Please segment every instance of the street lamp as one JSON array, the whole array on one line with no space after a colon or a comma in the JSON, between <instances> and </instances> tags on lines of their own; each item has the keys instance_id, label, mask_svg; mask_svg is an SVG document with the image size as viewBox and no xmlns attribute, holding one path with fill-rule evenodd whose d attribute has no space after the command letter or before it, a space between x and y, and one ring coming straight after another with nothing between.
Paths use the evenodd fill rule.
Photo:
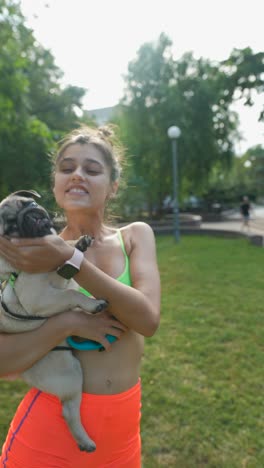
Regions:
<instances>
[{"instance_id":1,"label":"street lamp","mask_svg":"<svg viewBox=\"0 0 264 468\"><path fill-rule=\"evenodd\" d=\"M176 140L181 136L181 130L176 126L172 126L168 128L167 133L172 142L172 151L173 173L173 208L174 218L173 223L174 223L173 227L173 231L175 238L177 242L180 240L179 217L178 194L178 182L177 159L177 144Z\"/></svg>"}]
</instances>

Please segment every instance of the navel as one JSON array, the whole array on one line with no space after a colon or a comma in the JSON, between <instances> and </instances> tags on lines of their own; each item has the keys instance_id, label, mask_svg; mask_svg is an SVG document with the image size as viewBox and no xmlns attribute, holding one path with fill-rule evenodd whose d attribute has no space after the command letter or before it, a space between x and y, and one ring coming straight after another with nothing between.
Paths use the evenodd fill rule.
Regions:
<instances>
[{"instance_id":1,"label":"navel","mask_svg":"<svg viewBox=\"0 0 264 468\"><path fill-rule=\"evenodd\" d=\"M112 381L109 379L107 379L106 381L106 385L109 389L112 385Z\"/></svg>"}]
</instances>

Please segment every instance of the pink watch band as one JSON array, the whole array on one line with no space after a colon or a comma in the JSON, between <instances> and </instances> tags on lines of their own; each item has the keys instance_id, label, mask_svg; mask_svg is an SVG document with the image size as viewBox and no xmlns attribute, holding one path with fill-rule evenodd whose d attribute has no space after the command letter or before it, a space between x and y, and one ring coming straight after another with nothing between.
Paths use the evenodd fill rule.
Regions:
<instances>
[{"instance_id":1,"label":"pink watch band","mask_svg":"<svg viewBox=\"0 0 264 468\"><path fill-rule=\"evenodd\" d=\"M81 264L84 258L84 256L83 252L82 252L76 248L75 247L72 257L65 262L65 264L70 264L77 268L79 270L80 270Z\"/></svg>"}]
</instances>

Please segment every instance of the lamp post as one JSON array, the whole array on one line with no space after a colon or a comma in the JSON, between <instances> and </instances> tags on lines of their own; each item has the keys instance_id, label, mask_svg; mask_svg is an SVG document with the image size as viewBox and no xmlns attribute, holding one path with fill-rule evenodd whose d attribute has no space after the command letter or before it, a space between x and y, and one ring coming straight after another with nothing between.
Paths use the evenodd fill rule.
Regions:
<instances>
[{"instance_id":1,"label":"lamp post","mask_svg":"<svg viewBox=\"0 0 264 468\"><path fill-rule=\"evenodd\" d=\"M181 134L181 130L176 126L172 126L168 128L167 133L172 142L172 160L173 166L172 164L173 174L173 211L174 215L173 224L173 230L174 236L176 241L179 242L180 238L179 220L179 216L178 193L178 180L177 157L177 138L179 138Z\"/></svg>"}]
</instances>

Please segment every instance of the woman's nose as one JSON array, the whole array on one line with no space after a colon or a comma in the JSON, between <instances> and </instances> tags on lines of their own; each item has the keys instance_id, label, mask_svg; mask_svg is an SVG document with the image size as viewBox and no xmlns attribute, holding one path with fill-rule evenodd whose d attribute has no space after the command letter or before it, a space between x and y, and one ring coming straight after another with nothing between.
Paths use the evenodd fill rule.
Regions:
<instances>
[{"instance_id":1,"label":"woman's nose","mask_svg":"<svg viewBox=\"0 0 264 468\"><path fill-rule=\"evenodd\" d=\"M84 179L84 175L83 171L81 167L77 167L72 174L72 178L73 180Z\"/></svg>"}]
</instances>

